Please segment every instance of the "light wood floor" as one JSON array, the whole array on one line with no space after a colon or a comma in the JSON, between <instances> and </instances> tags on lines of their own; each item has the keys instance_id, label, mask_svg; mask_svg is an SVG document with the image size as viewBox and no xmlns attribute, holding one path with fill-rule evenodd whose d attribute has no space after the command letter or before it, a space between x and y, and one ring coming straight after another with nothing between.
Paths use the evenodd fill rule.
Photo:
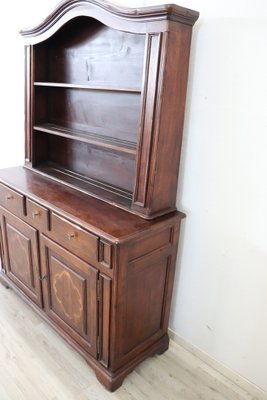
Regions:
<instances>
[{"instance_id":1,"label":"light wood floor","mask_svg":"<svg viewBox=\"0 0 267 400\"><path fill-rule=\"evenodd\" d=\"M170 348L165 354L151 358L142 363L134 372L125 379L123 386L114 393L107 392L96 380L94 373L79 355L67 344L45 323L11 290L7 290L0 283L0 400L135 400L194 400L198 399L209 400L256 400L260 400L225 378L183 348L171 342Z\"/></svg>"}]
</instances>

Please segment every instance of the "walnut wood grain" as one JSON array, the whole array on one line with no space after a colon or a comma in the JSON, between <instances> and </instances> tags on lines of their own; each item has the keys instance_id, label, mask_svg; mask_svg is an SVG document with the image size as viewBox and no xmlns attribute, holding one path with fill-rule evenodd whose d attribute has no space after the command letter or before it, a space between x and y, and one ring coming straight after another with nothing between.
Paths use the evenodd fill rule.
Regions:
<instances>
[{"instance_id":1,"label":"walnut wood grain","mask_svg":"<svg viewBox=\"0 0 267 400\"><path fill-rule=\"evenodd\" d=\"M42 283L44 295L44 305L47 315L60 326L91 355L96 358L97 354L97 295L96 290L97 270L84 262L50 240L41 235L41 255L42 277Z\"/></svg>"},{"instance_id":2,"label":"walnut wood grain","mask_svg":"<svg viewBox=\"0 0 267 400\"><path fill-rule=\"evenodd\" d=\"M4 207L8 210L12 212L16 212L19 216L25 214L25 200L24 196L11 188L7 186L3 185L0 184L0 205Z\"/></svg>"},{"instance_id":3,"label":"walnut wood grain","mask_svg":"<svg viewBox=\"0 0 267 400\"><path fill-rule=\"evenodd\" d=\"M59 216L52 212L51 219L51 229L47 234L56 242L62 245L67 248L72 252L79 255L83 259L88 262L96 263L98 259L98 242L99 238L93 234L87 231L67 220Z\"/></svg>"},{"instance_id":4,"label":"walnut wood grain","mask_svg":"<svg viewBox=\"0 0 267 400\"><path fill-rule=\"evenodd\" d=\"M13 289L85 358L102 384L112 392L119 387L128 373L147 357L167 350L169 342L167 333L181 220L185 215L176 210L176 195L183 127L192 27L198 17L198 13L175 5L154 6L137 9L119 8L100 0L68 0L63 2L38 26L21 32L26 44L25 71L25 166L0 170L0 255L3 260L0 276L0 281Z\"/></svg>"},{"instance_id":5,"label":"walnut wood grain","mask_svg":"<svg viewBox=\"0 0 267 400\"><path fill-rule=\"evenodd\" d=\"M42 231L45 231L50 230L50 214L48 209L33 201L28 198L26 200L26 211L27 221L29 224Z\"/></svg>"},{"instance_id":6,"label":"walnut wood grain","mask_svg":"<svg viewBox=\"0 0 267 400\"><path fill-rule=\"evenodd\" d=\"M37 230L28 225L4 209L0 207L0 215L3 234L3 244L5 269L8 277L35 303L42 308L42 299L40 279L40 272L38 248L38 234Z\"/></svg>"},{"instance_id":7,"label":"walnut wood grain","mask_svg":"<svg viewBox=\"0 0 267 400\"><path fill-rule=\"evenodd\" d=\"M81 193L74 189L65 186L46 177L40 175L31 170L21 167L15 167L6 169L0 171L0 181L10 186L15 187L17 192L22 195L26 195L33 200L46 206L51 210L83 226L90 231L107 239L113 241L121 241L125 240L129 237L133 237L141 232L156 228L167 223L170 223L177 218L182 218L186 215L180 212L174 212L165 217L161 217L154 220L148 221L132 214L126 212L85 194Z\"/></svg>"},{"instance_id":8,"label":"walnut wood grain","mask_svg":"<svg viewBox=\"0 0 267 400\"><path fill-rule=\"evenodd\" d=\"M35 27L21 30L21 33L25 38L30 37L39 36L47 32L51 35L54 33L54 25L57 29L73 17L72 11L77 9L75 16L86 15L96 17L102 20L113 25L120 26L120 19L122 26L125 19L128 26L131 25L131 21L135 21L139 22L139 31L144 28L141 23L145 23L153 21L164 21L168 20L184 24L193 25L199 17L199 13L195 11L172 4L158 5L147 7L143 7L138 9L124 8L116 6L101 0L71 0L67 1L62 1L48 17L41 23Z\"/></svg>"},{"instance_id":9,"label":"walnut wood grain","mask_svg":"<svg viewBox=\"0 0 267 400\"><path fill-rule=\"evenodd\" d=\"M99 296L99 360L101 364L107 368L109 367L109 358L110 344L109 346L110 338L110 330L111 308L111 300L112 284L112 280L104 275L105 274L100 274L99 281L99 291L100 289Z\"/></svg>"},{"instance_id":10,"label":"walnut wood grain","mask_svg":"<svg viewBox=\"0 0 267 400\"><path fill-rule=\"evenodd\" d=\"M27 153L25 165L62 183L147 219L152 219L176 210L176 194L183 126L192 27L199 14L174 5L156 6L134 10L117 8L98 1L78 1L70 0L60 5L45 22L34 29L21 32L28 38L32 50L27 52L26 87L28 94L26 105L26 124L27 128L26 143ZM49 131L48 126L57 127Z\"/></svg>"}]
</instances>

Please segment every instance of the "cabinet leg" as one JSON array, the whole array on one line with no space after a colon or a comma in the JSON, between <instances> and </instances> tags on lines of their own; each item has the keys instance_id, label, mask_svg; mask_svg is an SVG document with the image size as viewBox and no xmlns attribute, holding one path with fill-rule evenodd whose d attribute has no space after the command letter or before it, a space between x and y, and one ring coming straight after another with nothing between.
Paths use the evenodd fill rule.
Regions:
<instances>
[{"instance_id":1,"label":"cabinet leg","mask_svg":"<svg viewBox=\"0 0 267 400\"><path fill-rule=\"evenodd\" d=\"M3 277L0 275L0 283L7 289L11 288L10 287Z\"/></svg>"},{"instance_id":2,"label":"cabinet leg","mask_svg":"<svg viewBox=\"0 0 267 400\"><path fill-rule=\"evenodd\" d=\"M157 355L161 355L165 353L168 349L168 346L167 348L161 349L157 351Z\"/></svg>"},{"instance_id":3,"label":"cabinet leg","mask_svg":"<svg viewBox=\"0 0 267 400\"><path fill-rule=\"evenodd\" d=\"M158 349L156 353L156 354L160 355L164 353L164 352L168 350L169 346L169 339L168 335L165 335L164 340L162 340L161 345Z\"/></svg>"},{"instance_id":4,"label":"cabinet leg","mask_svg":"<svg viewBox=\"0 0 267 400\"><path fill-rule=\"evenodd\" d=\"M169 338L166 333L157 343L145 352L143 354L139 359L134 360L130 363L122 367L115 372L110 372L97 369L95 373L98 380L106 389L112 392L118 389L122 385L124 380L134 369L141 362L148 357L157 354L159 355L164 353L169 347Z\"/></svg>"},{"instance_id":5,"label":"cabinet leg","mask_svg":"<svg viewBox=\"0 0 267 400\"><path fill-rule=\"evenodd\" d=\"M122 384L125 377L124 375L116 378L109 376L98 371L95 371L96 377L98 380L108 391L113 392L119 388Z\"/></svg>"}]
</instances>

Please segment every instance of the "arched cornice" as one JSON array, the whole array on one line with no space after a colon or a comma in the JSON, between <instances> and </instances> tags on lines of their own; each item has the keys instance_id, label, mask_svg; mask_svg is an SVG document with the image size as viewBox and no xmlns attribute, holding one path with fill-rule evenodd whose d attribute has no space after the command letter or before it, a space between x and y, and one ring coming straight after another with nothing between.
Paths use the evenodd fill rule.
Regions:
<instances>
[{"instance_id":1,"label":"arched cornice","mask_svg":"<svg viewBox=\"0 0 267 400\"><path fill-rule=\"evenodd\" d=\"M168 4L157 6L144 7L135 9L131 8L124 8L116 6L101 0L69 0L61 2L45 20L36 26L28 29L24 29L20 32L22 36L32 42L39 42L49 37L68 21L76 17L85 16L95 18L109 26L124 30L146 32L147 30L147 24L164 21L172 21L188 25L193 25L198 18L199 14L195 11L184 8L176 5Z\"/></svg>"}]
</instances>

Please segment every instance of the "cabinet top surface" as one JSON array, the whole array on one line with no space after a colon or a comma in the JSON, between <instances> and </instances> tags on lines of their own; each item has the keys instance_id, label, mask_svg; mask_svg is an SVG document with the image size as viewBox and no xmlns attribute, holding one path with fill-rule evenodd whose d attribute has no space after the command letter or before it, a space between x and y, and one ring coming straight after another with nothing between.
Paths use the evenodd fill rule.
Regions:
<instances>
[{"instance_id":1,"label":"cabinet top surface","mask_svg":"<svg viewBox=\"0 0 267 400\"><path fill-rule=\"evenodd\" d=\"M128 22L129 31L133 29L141 32L146 30L146 25L152 23L152 24L167 21L171 21L193 26L199 16L199 12L176 5L172 4L155 5L137 8L122 7L114 5L102 0L66 0L59 3L50 15L39 24L31 28L22 29L20 33L26 38L33 38L40 35L42 40L51 35L65 23L69 20L79 16L86 16L98 19L104 23L111 26L116 26L118 29L127 30L127 24ZM158 26L160 31L160 25L156 25ZM135 29L133 26L135 23Z\"/></svg>"},{"instance_id":2,"label":"cabinet top surface","mask_svg":"<svg viewBox=\"0 0 267 400\"><path fill-rule=\"evenodd\" d=\"M145 230L156 228L160 224L164 224L174 220L183 218L185 214L178 212L174 212L163 217L158 218L152 221L145 220L140 217L134 215L105 203L88 195L81 193L74 189L68 187L36 173L23 167L15 167L0 170L0 182L41 203L53 211L57 212L99 235L106 237L111 240L116 241L120 241Z\"/></svg>"}]
</instances>

